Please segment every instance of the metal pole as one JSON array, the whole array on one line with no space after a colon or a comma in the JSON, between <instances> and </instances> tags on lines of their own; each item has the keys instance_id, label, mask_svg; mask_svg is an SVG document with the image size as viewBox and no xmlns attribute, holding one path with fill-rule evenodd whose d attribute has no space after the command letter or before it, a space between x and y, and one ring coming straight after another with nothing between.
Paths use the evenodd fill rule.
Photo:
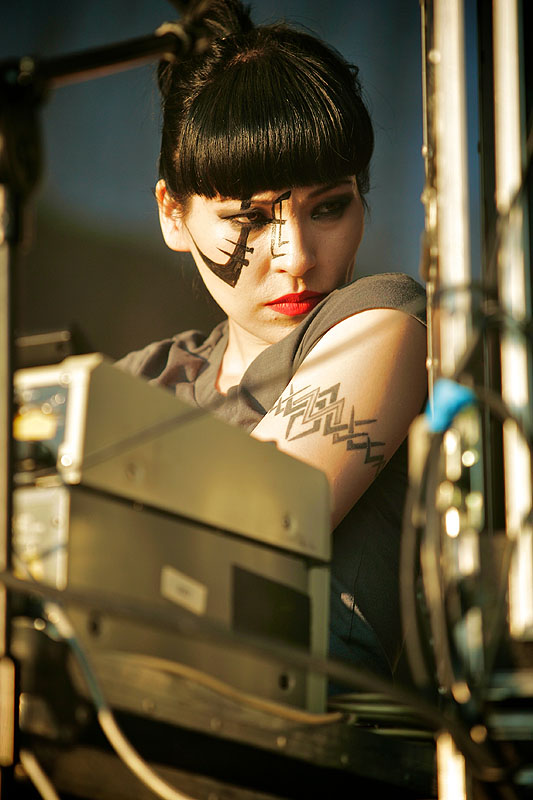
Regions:
<instances>
[{"instance_id":1,"label":"metal pole","mask_svg":"<svg viewBox=\"0 0 533 800\"><path fill-rule=\"evenodd\" d=\"M10 657L9 604L9 596L3 584L0 588L0 797L9 795L11 773L14 757L14 748L16 721L15 696L15 665ZM8 199L9 193L5 186L0 184L0 217L7 225L0 225L0 308L5 312L0 315L0 388L9 387L11 371L11 304L12 284L10 246L7 237L2 233L11 227L8 217L11 212ZM0 391L0 566L2 570L8 569L10 565L11 485L11 453L12 399L9 390Z\"/></svg>"},{"instance_id":2,"label":"metal pole","mask_svg":"<svg viewBox=\"0 0 533 800\"><path fill-rule=\"evenodd\" d=\"M500 215L501 235L498 256L498 279L500 304L505 314L515 321L524 322L530 313L529 285L526 273L526 258L524 214L524 200L515 198L521 186L524 159L521 84L521 51L519 29L519 5L517 0L493 0L493 41L494 61L496 206ZM509 628L512 638L533 639L533 527L524 522L532 506L531 458L529 449L519 433L515 422L510 419L505 422L503 431L506 535L515 543L509 578ZM526 340L509 327L504 329L500 341L501 353L502 397L512 411L527 428L531 426L531 363Z\"/></svg>"},{"instance_id":3,"label":"metal pole","mask_svg":"<svg viewBox=\"0 0 533 800\"><path fill-rule=\"evenodd\" d=\"M420 274L426 285L427 307L427 362L429 401L432 405L434 384L439 372L439 342L438 319L435 315L435 295L438 279L437 197L436 177L435 106L435 69L428 55L434 52L434 40L433 9L431 0L421 0L422 90L423 112L423 141L422 152L425 170L425 184L421 198L425 211L425 227L423 238Z\"/></svg>"},{"instance_id":4,"label":"metal pole","mask_svg":"<svg viewBox=\"0 0 533 800\"><path fill-rule=\"evenodd\" d=\"M439 371L442 376L451 376L466 348L471 332L471 306L470 293L464 290L471 282L467 157L464 45L464 10L462 0L437 0L434 4L434 48L428 55L434 65L435 79L435 125L438 249L438 289L447 289L439 305L440 344Z\"/></svg>"},{"instance_id":5,"label":"metal pole","mask_svg":"<svg viewBox=\"0 0 533 800\"><path fill-rule=\"evenodd\" d=\"M432 4L433 24L433 43L427 54L434 92L432 103L426 97L426 106L431 112L434 154L434 191L427 199L426 207L430 214L426 222L436 234L431 244L436 252L429 252L429 264L432 268L432 291L428 298L432 298L435 287L440 296L430 322L434 331L435 346L430 354L433 377L452 377L467 347L471 334L471 293L465 289L471 284L466 119L464 36L464 9L462 0L435 0ZM465 761L449 733L442 731L437 739L438 795L443 800L464 800L470 795ZM449 689L452 679L444 665L439 668L441 683ZM426 130L425 143L431 138Z\"/></svg>"}]
</instances>

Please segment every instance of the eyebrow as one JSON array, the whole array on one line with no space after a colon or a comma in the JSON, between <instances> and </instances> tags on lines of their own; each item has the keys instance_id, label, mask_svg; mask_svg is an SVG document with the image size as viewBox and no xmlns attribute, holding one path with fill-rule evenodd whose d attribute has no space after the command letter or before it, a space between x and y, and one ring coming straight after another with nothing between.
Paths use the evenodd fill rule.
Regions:
<instances>
[{"instance_id":1,"label":"eyebrow","mask_svg":"<svg viewBox=\"0 0 533 800\"><path fill-rule=\"evenodd\" d=\"M322 185L318 187L309 193L308 198L314 198L322 194L339 187L347 185L353 186L353 180L348 177L346 178L342 178L327 184ZM273 201L267 200L263 201L252 197L252 202L257 202L262 204L270 203Z\"/></svg>"},{"instance_id":2,"label":"eyebrow","mask_svg":"<svg viewBox=\"0 0 533 800\"><path fill-rule=\"evenodd\" d=\"M311 192L309 195L310 198L313 198L321 194L341 186L348 185L346 184L352 185L352 179L346 178L319 187Z\"/></svg>"},{"instance_id":3,"label":"eyebrow","mask_svg":"<svg viewBox=\"0 0 533 800\"><path fill-rule=\"evenodd\" d=\"M347 185L353 186L353 180L350 178L344 178L321 186L309 193L309 198L314 198L322 194L339 187ZM230 215L238 215L250 208L251 204L256 203L261 205L272 204L271 199L265 200L258 199L252 196L250 199L242 201L240 209L235 209L234 213L230 213ZM233 199L230 198L222 200L222 203L231 201ZM220 210L223 211L222 207Z\"/></svg>"}]
</instances>

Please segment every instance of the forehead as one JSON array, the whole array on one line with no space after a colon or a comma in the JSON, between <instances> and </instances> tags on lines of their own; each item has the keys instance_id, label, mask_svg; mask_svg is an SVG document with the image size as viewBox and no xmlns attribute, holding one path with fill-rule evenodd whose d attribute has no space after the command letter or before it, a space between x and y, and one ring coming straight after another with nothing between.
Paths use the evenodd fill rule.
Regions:
<instances>
[{"instance_id":1,"label":"forehead","mask_svg":"<svg viewBox=\"0 0 533 800\"><path fill-rule=\"evenodd\" d=\"M306 186L269 189L256 192L249 198L244 199L219 195L212 198L194 194L191 199L191 210L196 209L225 210L230 206L239 209L249 208L250 203L259 204L271 204L288 195L298 201L312 200L337 189L342 189L357 192L357 185L354 176L348 176L329 183L317 184Z\"/></svg>"}]
</instances>

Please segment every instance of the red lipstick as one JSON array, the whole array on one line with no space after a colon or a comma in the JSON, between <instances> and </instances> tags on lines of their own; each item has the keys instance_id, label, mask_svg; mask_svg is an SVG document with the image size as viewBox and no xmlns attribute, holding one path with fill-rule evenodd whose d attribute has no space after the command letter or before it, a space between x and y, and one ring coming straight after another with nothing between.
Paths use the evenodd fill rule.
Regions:
<instances>
[{"instance_id":1,"label":"red lipstick","mask_svg":"<svg viewBox=\"0 0 533 800\"><path fill-rule=\"evenodd\" d=\"M285 295L265 304L279 313L289 316L295 316L307 313L311 310L326 296L325 294L311 291L303 291L303 292Z\"/></svg>"}]
</instances>

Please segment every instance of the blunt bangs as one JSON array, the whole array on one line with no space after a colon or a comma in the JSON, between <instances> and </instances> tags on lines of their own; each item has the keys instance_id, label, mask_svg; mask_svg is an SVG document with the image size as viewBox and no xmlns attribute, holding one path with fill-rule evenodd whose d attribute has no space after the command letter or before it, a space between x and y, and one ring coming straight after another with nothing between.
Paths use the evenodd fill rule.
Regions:
<instances>
[{"instance_id":1,"label":"blunt bangs","mask_svg":"<svg viewBox=\"0 0 533 800\"><path fill-rule=\"evenodd\" d=\"M370 118L362 100L355 71L324 44L320 43L320 53L298 51L279 42L279 31L269 38L263 27L262 42L250 43L245 51L240 43L234 44L235 54L228 53L225 68L205 83L186 105L179 132L173 143L172 176L162 173L172 194L183 200L195 194L211 197L219 196L246 199L260 191L325 183L355 174L361 196L368 190L368 170L373 147L373 134ZM298 33L299 38L312 39L305 34ZM229 51L232 42L223 44Z\"/></svg>"}]
</instances>

